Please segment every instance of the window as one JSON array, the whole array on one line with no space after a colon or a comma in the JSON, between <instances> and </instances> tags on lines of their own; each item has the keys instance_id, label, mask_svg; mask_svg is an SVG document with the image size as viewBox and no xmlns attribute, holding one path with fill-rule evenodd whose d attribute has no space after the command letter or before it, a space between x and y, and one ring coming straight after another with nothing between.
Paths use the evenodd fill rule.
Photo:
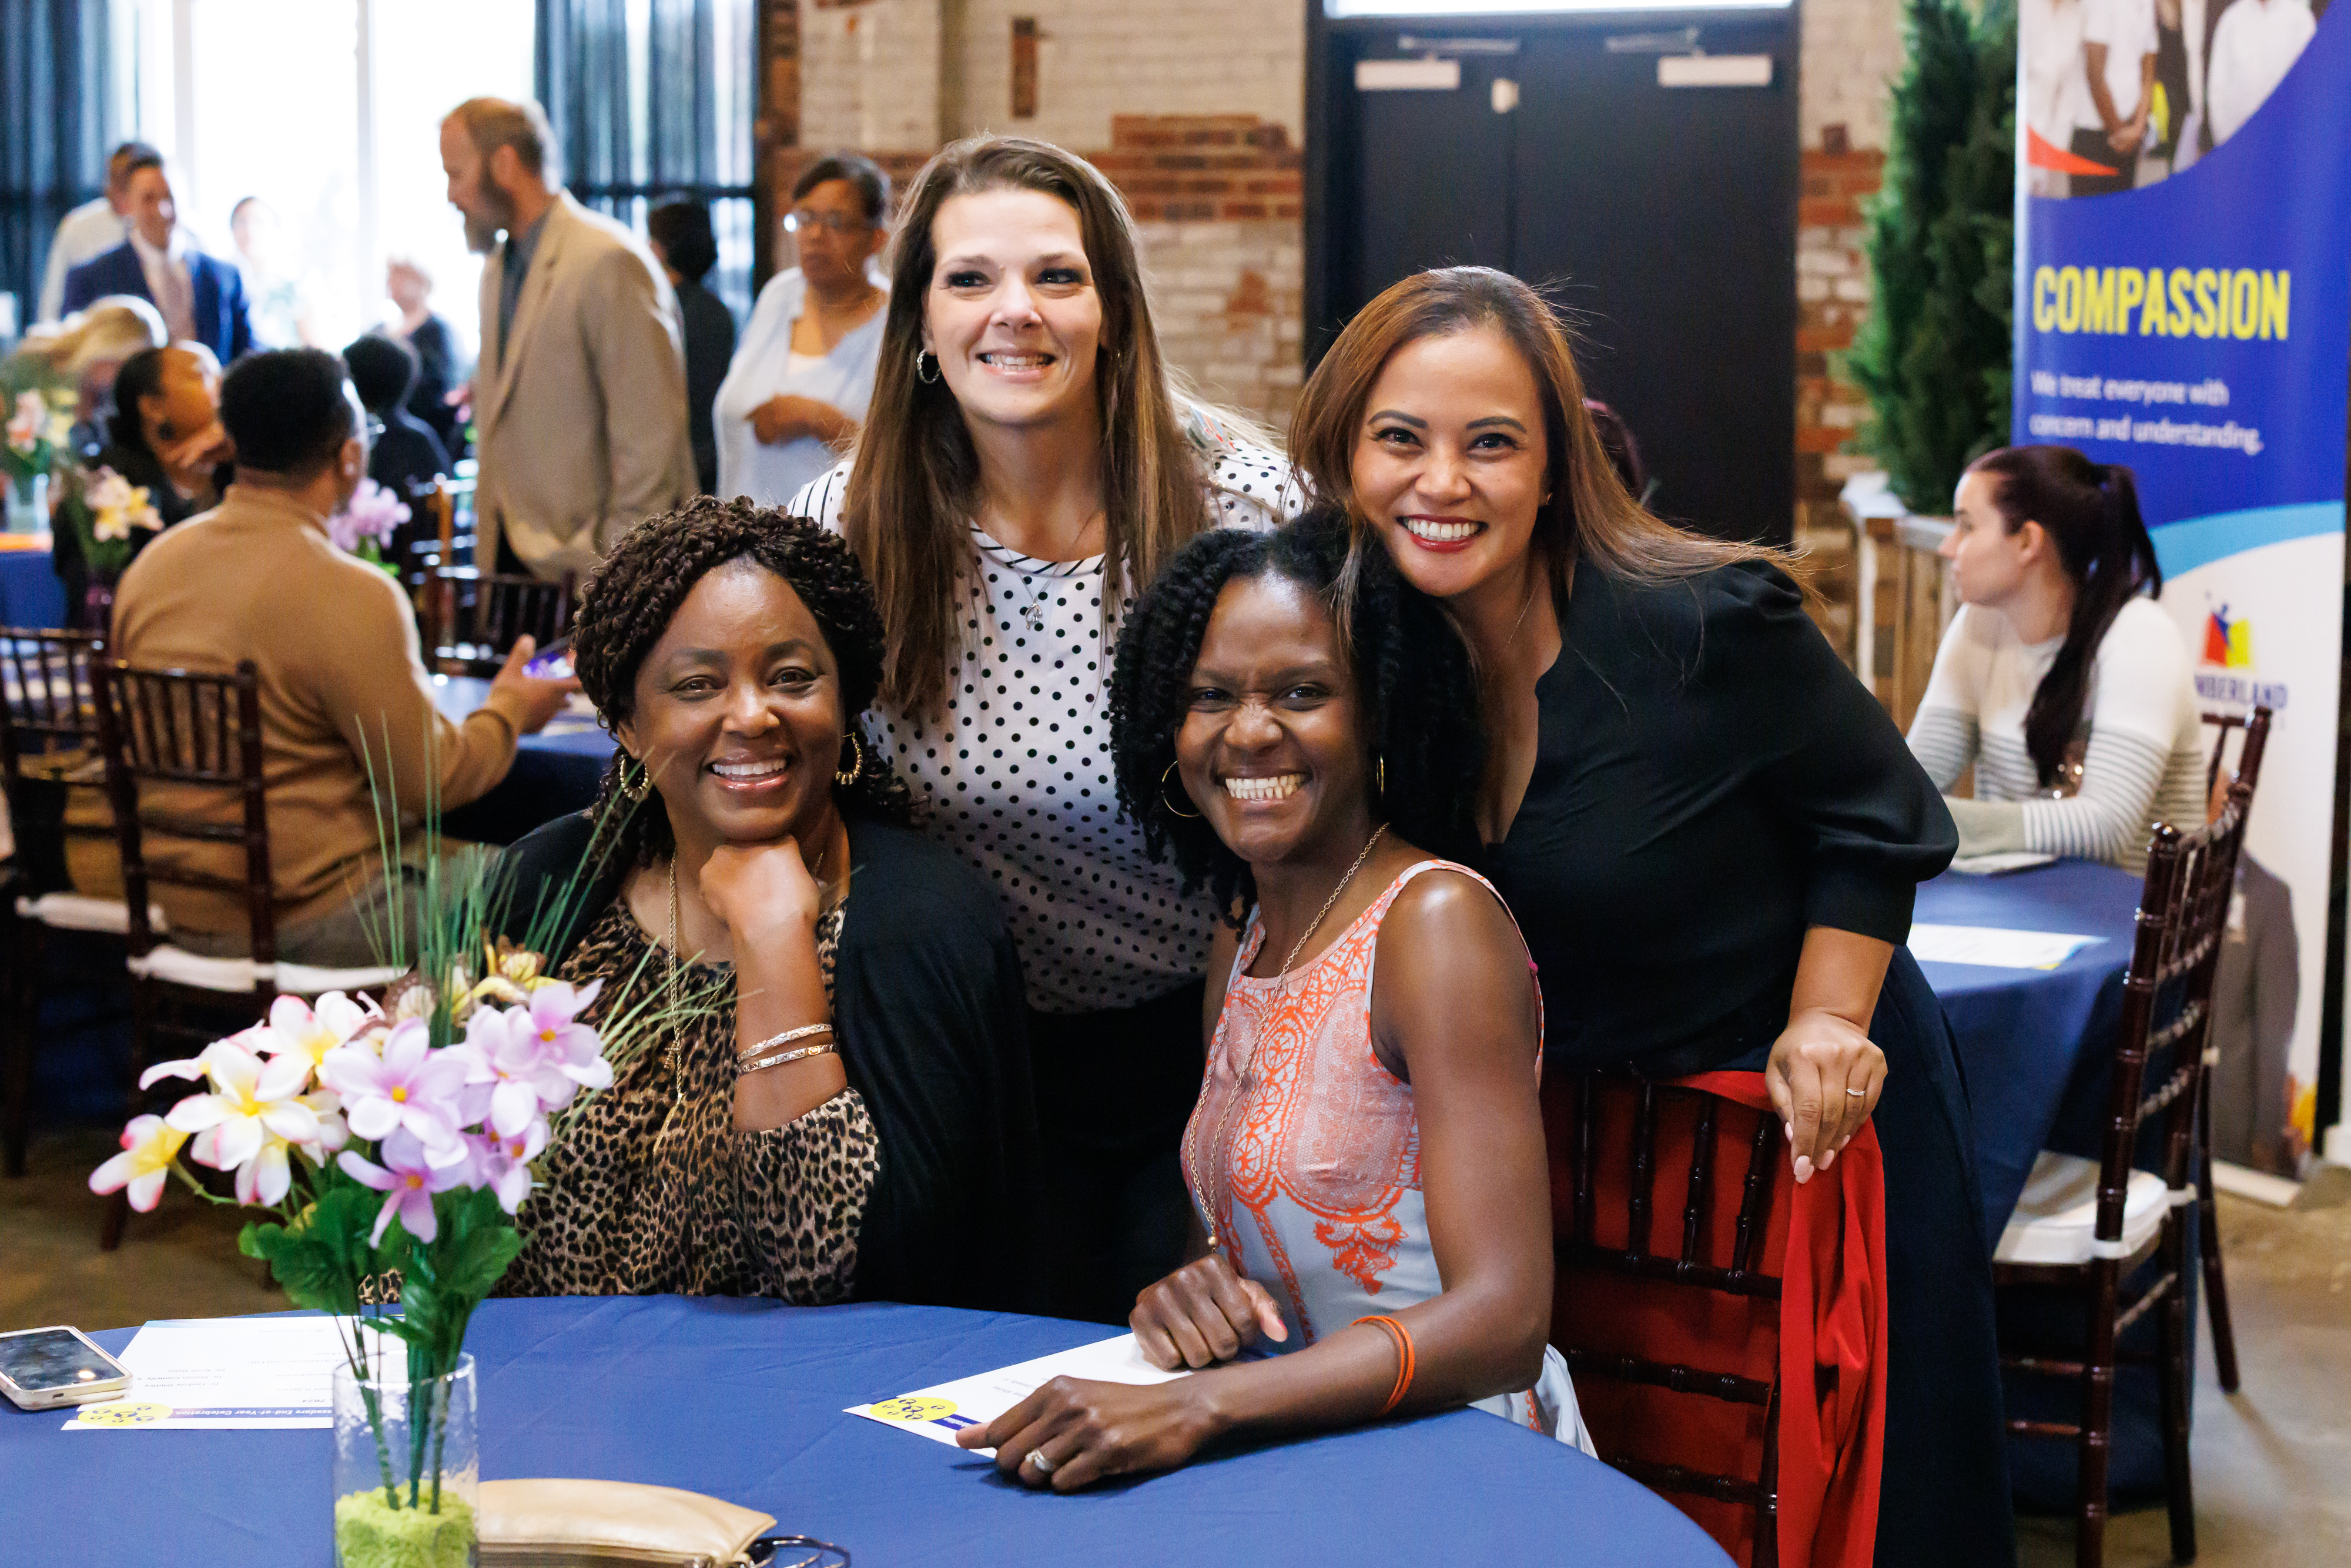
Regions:
<instances>
[{"instance_id":1,"label":"window","mask_svg":"<svg viewBox=\"0 0 2351 1568\"><path fill-rule=\"evenodd\" d=\"M530 97L533 87L534 0L120 0L130 75L131 133L155 143L172 158L182 219L211 254L241 260L230 220L235 206L258 196L276 218L252 226L261 275L280 284L279 298L264 307L281 334L296 324L306 340L334 350L393 314L383 287L387 257L413 257L436 282L432 304L470 345L478 340L475 301L481 260L466 254L460 218L446 202L437 127L448 110L469 96Z\"/></svg>"}]
</instances>

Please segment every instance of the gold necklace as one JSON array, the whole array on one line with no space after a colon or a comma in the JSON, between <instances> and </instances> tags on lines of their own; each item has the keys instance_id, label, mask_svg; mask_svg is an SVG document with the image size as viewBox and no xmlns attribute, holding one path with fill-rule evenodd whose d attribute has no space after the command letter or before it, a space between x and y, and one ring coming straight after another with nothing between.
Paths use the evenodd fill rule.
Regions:
<instances>
[{"instance_id":1,"label":"gold necklace","mask_svg":"<svg viewBox=\"0 0 2351 1568\"><path fill-rule=\"evenodd\" d=\"M1386 828L1384 823L1376 826L1356 858L1289 953L1275 978L1280 994L1287 997L1289 977L1303 949L1364 865ZM1252 1041L1249 1056L1240 1063L1235 1073L1235 1090L1218 1123L1212 1146L1213 1168L1223 1171L1228 1153L1228 1139L1233 1117L1247 1091L1247 1074L1257 1049ZM1196 1175L1192 1155L1192 1141L1188 1132L1181 1148L1186 1176L1201 1216L1208 1247L1215 1251L1220 1245L1214 1213L1207 1204L1206 1191ZM1199 1103L1205 1103L1213 1071L1205 1073Z\"/></svg>"}]
</instances>

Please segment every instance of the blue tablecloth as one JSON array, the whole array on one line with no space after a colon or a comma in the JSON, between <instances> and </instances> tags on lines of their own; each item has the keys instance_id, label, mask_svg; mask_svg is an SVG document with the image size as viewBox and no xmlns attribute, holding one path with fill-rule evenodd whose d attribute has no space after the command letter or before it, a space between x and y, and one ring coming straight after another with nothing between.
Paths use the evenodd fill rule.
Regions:
<instances>
[{"instance_id":1,"label":"blue tablecloth","mask_svg":"<svg viewBox=\"0 0 2351 1568\"><path fill-rule=\"evenodd\" d=\"M442 829L448 837L499 845L511 843L542 823L590 807L616 744L590 715L566 711L538 734L522 737L509 775L479 800L445 813ZM434 692L437 706L450 718L460 721L485 703L491 683L485 678L435 676Z\"/></svg>"},{"instance_id":2,"label":"blue tablecloth","mask_svg":"<svg viewBox=\"0 0 2351 1568\"><path fill-rule=\"evenodd\" d=\"M65 622L64 588L55 573L51 550L45 549L0 549L0 624L38 629L63 627Z\"/></svg>"},{"instance_id":3,"label":"blue tablecloth","mask_svg":"<svg viewBox=\"0 0 2351 1568\"><path fill-rule=\"evenodd\" d=\"M785 1527L845 1546L862 1568L927 1563L1054 1564L1442 1564L1719 1565L1729 1560L1678 1510L1599 1462L1481 1412L1455 1413L1220 1455L1180 1471L1069 1496L1033 1493L997 1478L989 1461L842 1413L842 1407L1075 1346L1106 1333L1100 1325L892 1305L799 1310L756 1301L653 1297L490 1301L468 1338L479 1367L483 1476L621 1479L693 1489L774 1513ZM325 1566L329 1561L329 1433L318 1431L63 1433L61 1415L0 1408L0 1558L19 1568L99 1563ZM96 1336L119 1352L129 1331Z\"/></svg>"},{"instance_id":4,"label":"blue tablecloth","mask_svg":"<svg viewBox=\"0 0 2351 1568\"><path fill-rule=\"evenodd\" d=\"M1919 888L1915 917L1918 922L2087 935L2100 937L2053 970L2008 969L1934 963L1921 964L1952 1025L1969 1093L1989 1237L1997 1238L2012 1212L2035 1158L2050 1143L2070 1101L2098 1082L2119 1017L2122 974L2128 961L2142 879L2102 863L2070 861L1995 878L1948 873Z\"/></svg>"}]
</instances>

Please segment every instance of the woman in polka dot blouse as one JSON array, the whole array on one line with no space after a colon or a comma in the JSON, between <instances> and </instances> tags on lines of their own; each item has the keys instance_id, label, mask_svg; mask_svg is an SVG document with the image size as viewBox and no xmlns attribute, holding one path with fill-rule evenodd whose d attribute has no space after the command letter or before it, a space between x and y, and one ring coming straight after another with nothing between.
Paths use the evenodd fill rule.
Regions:
<instances>
[{"instance_id":1,"label":"woman in polka dot blouse","mask_svg":"<svg viewBox=\"0 0 2351 1568\"><path fill-rule=\"evenodd\" d=\"M1245 423L1189 398L1163 360L1149 314L1133 222L1115 189L1084 160L1037 141L989 137L950 146L919 174L906 196L872 408L855 457L800 491L789 508L845 533L872 577L891 643L882 692L865 727L914 792L918 821L990 878L1023 958L1046 1174L1038 1197L1052 1270L1047 1292L1061 1313L1123 1323L1138 1291L1179 1262L1186 1213L1176 1147L1201 1078L1201 992L1214 911L1144 853L1139 828L1118 814L1106 711L1113 648L1124 608L1182 544L1208 527L1271 528L1297 511L1283 458L1244 436Z\"/></svg>"}]
</instances>

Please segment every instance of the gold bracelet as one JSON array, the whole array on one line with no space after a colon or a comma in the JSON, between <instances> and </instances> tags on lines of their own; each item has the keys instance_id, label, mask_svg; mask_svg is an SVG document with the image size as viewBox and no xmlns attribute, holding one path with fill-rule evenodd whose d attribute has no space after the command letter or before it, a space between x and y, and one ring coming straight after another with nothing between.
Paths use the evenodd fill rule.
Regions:
<instances>
[{"instance_id":1,"label":"gold bracelet","mask_svg":"<svg viewBox=\"0 0 2351 1568\"><path fill-rule=\"evenodd\" d=\"M820 1044L781 1052L769 1056L742 1061L738 1065L738 1079L765 1069L803 1059L833 1052L836 1048L831 1041Z\"/></svg>"},{"instance_id":2,"label":"gold bracelet","mask_svg":"<svg viewBox=\"0 0 2351 1568\"><path fill-rule=\"evenodd\" d=\"M738 1053L738 1061L747 1061L766 1051L820 1034L830 1034L833 1027L828 1022L820 1022L780 1032Z\"/></svg>"}]
</instances>

